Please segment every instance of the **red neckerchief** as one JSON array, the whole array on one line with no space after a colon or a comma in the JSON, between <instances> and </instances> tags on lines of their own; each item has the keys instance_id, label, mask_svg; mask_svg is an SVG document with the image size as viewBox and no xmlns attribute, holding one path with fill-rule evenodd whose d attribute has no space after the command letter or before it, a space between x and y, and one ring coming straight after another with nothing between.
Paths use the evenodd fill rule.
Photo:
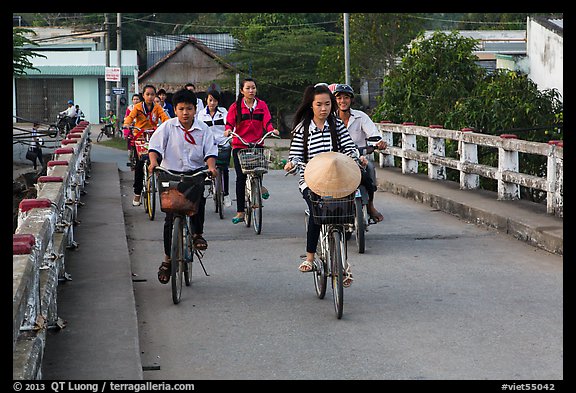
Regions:
<instances>
[{"instance_id":1,"label":"red neckerchief","mask_svg":"<svg viewBox=\"0 0 576 393\"><path fill-rule=\"evenodd\" d=\"M196 142L192 135L192 131L186 129L180 124L178 124L180 130L181 129L184 133L184 137L187 142L195 146Z\"/></svg>"}]
</instances>

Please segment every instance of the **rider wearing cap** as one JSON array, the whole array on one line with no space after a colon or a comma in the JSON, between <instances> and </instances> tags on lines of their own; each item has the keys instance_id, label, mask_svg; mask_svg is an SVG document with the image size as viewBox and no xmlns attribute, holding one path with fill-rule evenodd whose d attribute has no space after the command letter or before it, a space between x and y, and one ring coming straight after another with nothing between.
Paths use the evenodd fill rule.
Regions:
<instances>
[{"instance_id":1,"label":"rider wearing cap","mask_svg":"<svg viewBox=\"0 0 576 393\"><path fill-rule=\"evenodd\" d=\"M381 136L380 132L367 114L359 110L352 109L351 106L354 96L354 92L351 86L347 84L336 84L332 93L335 95L338 107L338 116L345 124L353 140L357 147L362 147L366 146L366 138L373 136ZM374 192L377 188L376 173L374 166L373 161L369 160L366 169L369 179L363 179L363 182L366 186L369 195L368 212L372 220L376 222L382 221L384 217L374 206ZM379 149L385 149L387 146L386 141L382 140L375 146ZM365 184L368 180L370 184Z\"/></svg>"},{"instance_id":2,"label":"rider wearing cap","mask_svg":"<svg viewBox=\"0 0 576 393\"><path fill-rule=\"evenodd\" d=\"M67 120L70 125L70 129L71 128L75 127L77 114L76 109L72 100L68 100L67 105L68 103L68 108L60 113L61 115L65 115L67 116Z\"/></svg>"}]
</instances>

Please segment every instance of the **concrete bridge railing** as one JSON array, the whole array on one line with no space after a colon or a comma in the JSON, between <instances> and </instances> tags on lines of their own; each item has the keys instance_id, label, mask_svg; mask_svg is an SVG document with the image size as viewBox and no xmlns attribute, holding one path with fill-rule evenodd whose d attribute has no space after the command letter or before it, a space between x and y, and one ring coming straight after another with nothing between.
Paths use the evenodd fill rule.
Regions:
<instances>
[{"instance_id":1,"label":"concrete bridge railing","mask_svg":"<svg viewBox=\"0 0 576 393\"><path fill-rule=\"evenodd\" d=\"M82 205L80 199L83 194L90 167L90 152L91 144L89 138L91 127L88 122L80 122L61 142L61 147L54 150L54 160L47 162L47 174L38 178L36 199L23 199L19 206L18 224L13 237L13 380L41 379L41 367L47 329L62 326L63 322L58 318L57 307L57 287L59 282L69 278L65 268L66 250L78 247L74 239L74 226L77 222L77 208Z\"/></svg>"},{"instance_id":2,"label":"concrete bridge railing","mask_svg":"<svg viewBox=\"0 0 576 393\"><path fill-rule=\"evenodd\" d=\"M520 186L532 188L546 193L547 213L562 218L563 214L563 141L543 143L520 140L514 134L505 134L498 136L475 133L470 129L448 130L436 125L425 126L417 126L412 123L395 124L387 122L376 124L388 145L387 149L379 155L379 167L395 167L395 157L401 158L402 174L418 173L418 163L427 163L428 177L435 180L446 180L446 167L460 171L460 189L478 189L480 185L479 176L497 180L498 184L497 199L502 200L520 200ZM537 176L519 172L520 153L547 157L546 176ZM498 149L498 167L493 167L478 163L478 146ZM458 145L457 158L446 157L446 140L455 141ZM427 151L417 151L417 138L426 138ZM400 146L393 146L394 134L400 134Z\"/></svg>"}]
</instances>

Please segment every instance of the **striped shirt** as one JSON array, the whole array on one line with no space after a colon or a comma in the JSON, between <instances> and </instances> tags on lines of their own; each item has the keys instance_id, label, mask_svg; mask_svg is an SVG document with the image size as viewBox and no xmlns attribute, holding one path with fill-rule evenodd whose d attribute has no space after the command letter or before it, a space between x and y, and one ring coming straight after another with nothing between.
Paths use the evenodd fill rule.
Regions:
<instances>
[{"instance_id":1,"label":"striped shirt","mask_svg":"<svg viewBox=\"0 0 576 393\"><path fill-rule=\"evenodd\" d=\"M332 141L328 122L326 120L322 130L318 129L312 120L309 127L307 162L317 154L325 152L332 151ZM293 132L289 155L289 161L296 163L304 163L299 169L300 178L299 181L299 188L301 192L308 187L304 179L305 162L303 157L304 147L303 124L300 122ZM336 122L336 128L340 152L349 156L359 163L359 152L351 138L347 128L341 120L337 117Z\"/></svg>"}]
</instances>

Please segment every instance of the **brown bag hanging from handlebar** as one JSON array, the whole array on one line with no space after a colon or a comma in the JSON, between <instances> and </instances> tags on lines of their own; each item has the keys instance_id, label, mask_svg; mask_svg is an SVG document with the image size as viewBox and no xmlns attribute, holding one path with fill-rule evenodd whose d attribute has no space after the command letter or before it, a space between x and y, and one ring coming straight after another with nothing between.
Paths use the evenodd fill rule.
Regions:
<instances>
[{"instance_id":1,"label":"brown bag hanging from handlebar","mask_svg":"<svg viewBox=\"0 0 576 393\"><path fill-rule=\"evenodd\" d=\"M161 211L168 213L177 213L191 216L197 213L200 199L203 193L203 177L199 176L197 180L180 182L178 178L165 173L160 173L158 177L158 187L160 198Z\"/></svg>"}]
</instances>

